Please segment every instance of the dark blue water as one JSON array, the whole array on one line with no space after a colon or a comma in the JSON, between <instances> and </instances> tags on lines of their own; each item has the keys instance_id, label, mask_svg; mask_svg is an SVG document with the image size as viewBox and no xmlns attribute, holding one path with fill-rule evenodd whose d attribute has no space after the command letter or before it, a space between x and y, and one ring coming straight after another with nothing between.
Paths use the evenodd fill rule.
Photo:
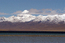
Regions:
<instances>
[{"instance_id":1,"label":"dark blue water","mask_svg":"<svg viewBox=\"0 0 65 43\"><path fill-rule=\"evenodd\" d=\"M32 37L34 36L0 36L0 43L65 43L65 37L48 37L42 36L44 37L39 36L35 37L37 36ZM45 33L47 34L43 33L0 33L0 35L60 35L64 36L65 34L54 34L52 33L53 34L48 33L50 34Z\"/></svg>"}]
</instances>

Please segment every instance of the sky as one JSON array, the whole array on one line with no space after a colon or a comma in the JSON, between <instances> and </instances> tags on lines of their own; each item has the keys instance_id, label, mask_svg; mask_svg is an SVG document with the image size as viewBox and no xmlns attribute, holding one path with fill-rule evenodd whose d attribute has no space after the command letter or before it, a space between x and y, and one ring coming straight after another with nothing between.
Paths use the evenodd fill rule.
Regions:
<instances>
[{"instance_id":1,"label":"sky","mask_svg":"<svg viewBox=\"0 0 65 43\"><path fill-rule=\"evenodd\" d=\"M65 0L0 0L0 17L4 17L2 16L8 17L14 15L16 15L20 13L25 10L28 10L30 14L32 14L39 15L37 14L45 15L49 15L60 14L64 14L65 12Z\"/></svg>"}]
</instances>

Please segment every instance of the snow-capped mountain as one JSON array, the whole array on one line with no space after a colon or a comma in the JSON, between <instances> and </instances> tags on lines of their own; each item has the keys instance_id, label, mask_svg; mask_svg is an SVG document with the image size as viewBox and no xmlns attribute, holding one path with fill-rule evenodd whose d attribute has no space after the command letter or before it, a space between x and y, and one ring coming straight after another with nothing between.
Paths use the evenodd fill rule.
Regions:
<instances>
[{"instance_id":1,"label":"snow-capped mountain","mask_svg":"<svg viewBox=\"0 0 65 43\"><path fill-rule=\"evenodd\" d=\"M30 11L25 10L20 14L19 14L16 16L11 16L7 18L5 17L0 17L0 22L6 21L13 22L30 22L28 21L39 22L37 21L46 22L47 21L48 22L52 22L56 23L64 21L65 23L65 14L59 15L58 14L54 15L49 15L45 16L41 15L37 16L34 16L28 13Z\"/></svg>"},{"instance_id":2,"label":"snow-capped mountain","mask_svg":"<svg viewBox=\"0 0 65 43\"><path fill-rule=\"evenodd\" d=\"M5 17L0 17L0 30L3 31L65 31L65 14L59 15L58 14L54 15L48 15L44 16L42 15L34 16L28 13L29 11L26 10L24 11L20 14L19 14L16 16L11 16L7 18Z\"/></svg>"}]
</instances>

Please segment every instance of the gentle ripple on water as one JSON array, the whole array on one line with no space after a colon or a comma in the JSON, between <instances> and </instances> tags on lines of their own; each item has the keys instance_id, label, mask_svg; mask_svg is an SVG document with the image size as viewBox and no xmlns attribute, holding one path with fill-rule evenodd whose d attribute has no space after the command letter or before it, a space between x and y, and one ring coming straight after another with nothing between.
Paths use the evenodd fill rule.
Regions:
<instances>
[{"instance_id":1,"label":"gentle ripple on water","mask_svg":"<svg viewBox=\"0 0 65 43\"><path fill-rule=\"evenodd\" d=\"M45 37L45 36L44 37L41 37L41 36L38 37L38 36L37 37L36 36L33 37L33 36L31 36L29 37L29 36L0 36L0 43L65 43L65 37ZM14 34L14 35L17 35L17 34L19 35L18 33L17 34ZM11 35L10 33L9 35ZM30 35L29 33L28 35ZM19 34L22 35L22 34ZM8 35L8 34L7 35ZM13 34L12 35L13 35ZM34 34L33 34L34 35ZM37 35L37 34L36 34ZM41 34L40 35L41 35Z\"/></svg>"}]
</instances>

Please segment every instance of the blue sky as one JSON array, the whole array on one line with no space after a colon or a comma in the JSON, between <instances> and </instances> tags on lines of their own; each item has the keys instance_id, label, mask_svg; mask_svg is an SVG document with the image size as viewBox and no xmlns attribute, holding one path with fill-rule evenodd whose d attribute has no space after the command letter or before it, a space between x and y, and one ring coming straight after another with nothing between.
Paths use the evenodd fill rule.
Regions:
<instances>
[{"instance_id":1,"label":"blue sky","mask_svg":"<svg viewBox=\"0 0 65 43\"><path fill-rule=\"evenodd\" d=\"M10 16L15 12L19 11L20 12L24 10L36 9L36 10L49 9L53 9L51 11L55 10L53 11L59 10L59 13L63 13L62 12L64 13L65 7L65 0L0 0L0 18L2 16ZM60 10L61 10L61 11L60 12ZM36 13L35 12L35 14L36 14ZM9 15L7 15L7 14L8 14Z\"/></svg>"}]
</instances>

